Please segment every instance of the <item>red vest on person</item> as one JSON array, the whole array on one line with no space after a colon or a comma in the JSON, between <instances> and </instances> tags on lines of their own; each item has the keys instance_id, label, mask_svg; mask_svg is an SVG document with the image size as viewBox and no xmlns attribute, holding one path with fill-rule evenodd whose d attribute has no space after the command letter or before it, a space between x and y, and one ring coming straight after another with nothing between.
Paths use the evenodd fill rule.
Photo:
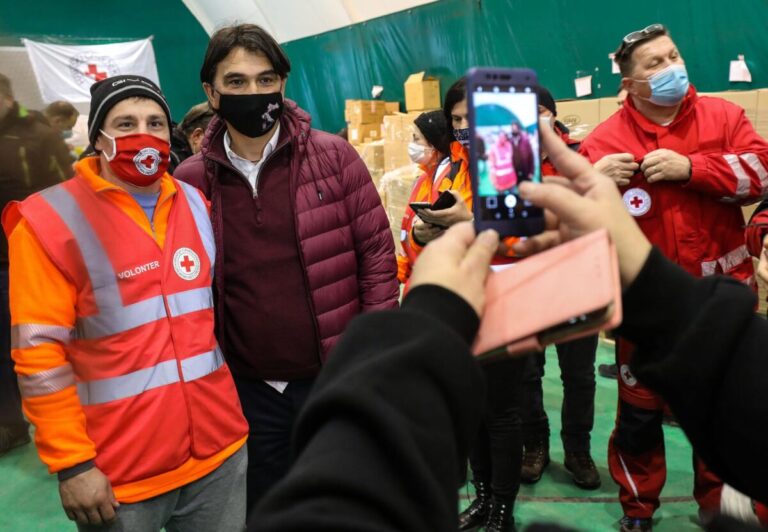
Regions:
<instances>
[{"instance_id":1,"label":"red vest on person","mask_svg":"<svg viewBox=\"0 0 768 532\"><path fill-rule=\"evenodd\" d=\"M497 190L501 192L509 189L513 187L517 184L517 176L513 164L513 147L511 142L508 141L504 144L495 143L491 148L490 152L492 156L492 169L495 173L496 181L494 185Z\"/></svg>"},{"instance_id":2,"label":"red vest on person","mask_svg":"<svg viewBox=\"0 0 768 532\"><path fill-rule=\"evenodd\" d=\"M58 384L75 385L86 417L86 431L97 447L96 464L116 486L175 470L191 458L206 459L246 436L248 430L231 375L215 339L211 283L215 251L213 234L207 208L198 190L174 180L177 190L169 216L164 249L104 194L94 191L82 177L77 177L33 195L19 205L19 210L54 263L76 286L76 328L72 339L64 347L71 367L69 375L57 374Z\"/></svg>"}]
</instances>

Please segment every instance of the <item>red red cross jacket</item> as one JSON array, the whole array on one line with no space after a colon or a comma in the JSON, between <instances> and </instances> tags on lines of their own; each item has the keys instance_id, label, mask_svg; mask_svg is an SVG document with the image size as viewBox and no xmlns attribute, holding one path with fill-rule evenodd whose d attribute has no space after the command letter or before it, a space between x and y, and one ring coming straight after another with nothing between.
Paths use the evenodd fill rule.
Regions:
<instances>
[{"instance_id":1,"label":"red red cross jacket","mask_svg":"<svg viewBox=\"0 0 768 532\"><path fill-rule=\"evenodd\" d=\"M688 157L692 163L690 180L686 181L648 183L640 170L633 176L628 186L620 187L627 208L654 245L658 246L665 255L695 276L705 276L723 272L754 287L752 263L745 245L741 205L759 200L768 190L768 143L757 134L740 107L722 99L710 97L699 97L692 85L676 118L666 126L655 124L642 115L628 98L622 109L596 128L582 143L580 152L594 163L606 155L625 152L633 154L638 164L651 151L666 148Z\"/></svg>"}]
</instances>

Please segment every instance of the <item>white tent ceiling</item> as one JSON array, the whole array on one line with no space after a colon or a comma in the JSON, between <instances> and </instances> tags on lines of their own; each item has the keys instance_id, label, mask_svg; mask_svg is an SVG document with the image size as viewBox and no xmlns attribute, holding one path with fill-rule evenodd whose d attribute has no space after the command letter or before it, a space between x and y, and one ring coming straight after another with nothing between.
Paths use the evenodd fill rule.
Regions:
<instances>
[{"instance_id":1,"label":"white tent ceiling","mask_svg":"<svg viewBox=\"0 0 768 532\"><path fill-rule=\"evenodd\" d=\"M438 0L225 0L182 0L209 35L222 26L234 23L254 23L263 27L282 43L318 34L436 1Z\"/></svg>"}]
</instances>

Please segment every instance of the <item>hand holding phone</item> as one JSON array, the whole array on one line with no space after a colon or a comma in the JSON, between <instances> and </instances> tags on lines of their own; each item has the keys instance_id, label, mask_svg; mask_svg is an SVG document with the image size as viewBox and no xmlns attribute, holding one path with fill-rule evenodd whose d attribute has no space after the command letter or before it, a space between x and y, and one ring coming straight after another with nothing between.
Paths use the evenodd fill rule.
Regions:
<instances>
[{"instance_id":1,"label":"hand holding phone","mask_svg":"<svg viewBox=\"0 0 768 532\"><path fill-rule=\"evenodd\" d=\"M418 212L419 217L425 222L441 227L449 227L460 222L472 220L472 214L469 208L458 193L454 191L446 191L452 199L453 203L450 207L439 209L431 208L439 205L440 197L435 203L432 207L422 210ZM447 203L451 200L444 200L443 203Z\"/></svg>"},{"instance_id":2,"label":"hand holding phone","mask_svg":"<svg viewBox=\"0 0 768 532\"><path fill-rule=\"evenodd\" d=\"M524 181L541 182L541 158L538 117L537 74L529 69L473 68L467 74L467 91L470 131L470 153L473 199L473 211L476 230L494 229L502 236L528 236L540 233L544 228L544 211L521 199L517 187Z\"/></svg>"}]
</instances>

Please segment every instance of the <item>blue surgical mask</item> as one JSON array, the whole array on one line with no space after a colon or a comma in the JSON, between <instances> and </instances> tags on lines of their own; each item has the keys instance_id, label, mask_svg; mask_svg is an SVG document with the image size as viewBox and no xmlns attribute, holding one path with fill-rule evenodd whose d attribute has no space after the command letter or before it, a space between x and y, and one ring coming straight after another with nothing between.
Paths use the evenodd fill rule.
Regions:
<instances>
[{"instance_id":1,"label":"blue surgical mask","mask_svg":"<svg viewBox=\"0 0 768 532\"><path fill-rule=\"evenodd\" d=\"M681 64L673 64L650 77L647 81L650 85L651 91L651 95L647 100L659 106L674 106L679 104L687 94L689 87L689 82L687 72L685 66Z\"/></svg>"},{"instance_id":2,"label":"blue surgical mask","mask_svg":"<svg viewBox=\"0 0 768 532\"><path fill-rule=\"evenodd\" d=\"M61 133L62 138L65 139L69 139L73 137L73 131L71 130L62 130Z\"/></svg>"},{"instance_id":3,"label":"blue surgical mask","mask_svg":"<svg viewBox=\"0 0 768 532\"><path fill-rule=\"evenodd\" d=\"M470 141L470 133L469 128L463 128L459 129L454 129L453 132L454 138L461 144L465 147L469 147Z\"/></svg>"}]
</instances>

